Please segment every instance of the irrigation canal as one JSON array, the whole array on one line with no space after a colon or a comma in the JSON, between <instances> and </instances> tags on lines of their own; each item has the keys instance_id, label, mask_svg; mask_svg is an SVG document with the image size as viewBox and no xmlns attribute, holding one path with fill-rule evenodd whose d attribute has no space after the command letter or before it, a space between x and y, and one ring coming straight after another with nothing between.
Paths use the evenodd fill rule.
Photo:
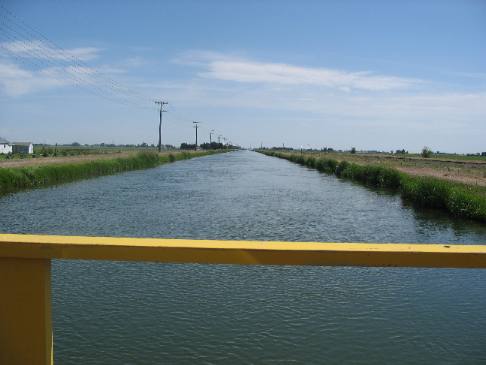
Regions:
<instances>
[{"instance_id":1,"label":"irrigation canal","mask_svg":"<svg viewBox=\"0 0 486 365\"><path fill-rule=\"evenodd\" d=\"M53 266L53 314L56 363L63 364L247 363L399 363L416 364L433 363L450 364L486 362L486 270L313 267L283 267L186 265L77 261L54 261ZM476 223L450 219L447 215L434 211L417 211L403 203L399 196L373 190L278 159L247 151L239 151L179 162L144 171L137 171L17 194L0 198L0 231L12 233L39 233L79 235L271 240L448 243L486 243L486 227Z\"/></svg>"}]
</instances>

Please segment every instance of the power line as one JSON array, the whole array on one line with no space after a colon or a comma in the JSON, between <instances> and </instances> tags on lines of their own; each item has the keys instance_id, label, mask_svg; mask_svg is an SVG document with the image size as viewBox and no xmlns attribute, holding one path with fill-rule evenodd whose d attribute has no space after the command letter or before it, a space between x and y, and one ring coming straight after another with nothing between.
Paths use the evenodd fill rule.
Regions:
<instances>
[{"instance_id":1,"label":"power line","mask_svg":"<svg viewBox=\"0 0 486 365\"><path fill-rule=\"evenodd\" d=\"M39 70L35 76L41 78L50 78L58 81L62 84L66 84L66 80L70 84L84 89L96 95L113 102L131 103L135 106L140 107L140 104L136 103L126 95L121 94L109 87L102 88L99 82L95 82L93 76L86 70L80 70L79 68L71 66L68 68L53 61L49 54L38 50L33 50L22 40L11 34L4 32L0 32L0 38L7 39L12 43L15 42L16 49L21 53L26 54L30 57L29 61L24 57L19 56L15 53L8 50L5 44L0 44L0 49L9 52L9 56L14 57L18 62L30 67L34 64Z\"/></svg>"},{"instance_id":2,"label":"power line","mask_svg":"<svg viewBox=\"0 0 486 365\"><path fill-rule=\"evenodd\" d=\"M71 53L56 44L44 35L29 25L26 24L2 4L0 5L3 11L0 17L0 28L4 28L0 34L4 38L8 38L17 49L19 56L13 51L3 45L3 49L7 51L18 59L24 55L36 60L37 65L47 65L51 67L59 68L60 61L71 62L72 64L67 68L62 64L64 72L63 77L73 80L76 86L81 86L87 89L94 89L97 95L109 100L117 102L130 103L140 108L140 102L147 103L147 98L141 94L123 86L105 75L100 73L98 69L92 67ZM33 45L25 42L26 38L36 39L41 37L42 41ZM106 96L107 92L115 99Z\"/></svg>"},{"instance_id":3,"label":"power line","mask_svg":"<svg viewBox=\"0 0 486 365\"><path fill-rule=\"evenodd\" d=\"M103 73L96 67L92 67L70 51L65 49L28 24L0 3L0 38L8 41L0 45L0 49L5 51L19 62L30 67L29 72L37 72L36 77L51 77L58 80L62 84L67 81L75 86L83 88L96 96L101 97L110 101L139 108L148 109L148 98L139 92L124 86ZM159 152L161 148L162 113L166 112L163 107L169 103L159 100L155 102L159 107ZM196 149L198 144L198 134L199 122L193 122L196 132ZM179 115L188 122L192 119L187 117L176 110L176 116ZM31 70L33 63L39 69L35 71ZM210 141L211 143L214 130L210 130ZM220 142L221 135L218 139Z\"/></svg>"},{"instance_id":4,"label":"power line","mask_svg":"<svg viewBox=\"0 0 486 365\"><path fill-rule=\"evenodd\" d=\"M72 53L57 44L51 40L42 33L31 26L18 17L11 11L0 4L0 5L4 10L4 14L9 17L10 21L20 27L26 32L33 38L32 35L36 35L36 37L40 37L43 41L48 47L50 49L54 49L58 52L62 54L62 58L65 60L69 59L75 63L75 67L82 68L90 68L90 66L78 57L73 56ZM138 97L142 97L145 101L145 97L141 94L130 89L124 87L118 83L114 80L104 75L99 73L96 69L92 70L99 75L98 76L105 79L113 88L126 93L130 93ZM59 58L55 55L54 53L54 58Z\"/></svg>"}]
</instances>

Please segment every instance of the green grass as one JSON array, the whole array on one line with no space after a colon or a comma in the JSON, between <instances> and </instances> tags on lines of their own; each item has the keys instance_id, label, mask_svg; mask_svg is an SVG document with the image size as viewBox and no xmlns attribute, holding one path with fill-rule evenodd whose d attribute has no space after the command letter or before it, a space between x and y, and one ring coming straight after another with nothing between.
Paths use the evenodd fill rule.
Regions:
<instances>
[{"instance_id":1,"label":"green grass","mask_svg":"<svg viewBox=\"0 0 486 365\"><path fill-rule=\"evenodd\" d=\"M400 172L393 168L380 165L360 165L346 161L339 162L333 159L318 157L297 153L287 153L271 151L260 151L264 154L289 160L296 163L310 167L329 174L333 174L340 178L356 181L371 187L391 189L401 194L403 198L417 206L442 209L454 216L472 219L486 223L486 189L478 186L472 186L430 177L413 176Z\"/></svg>"},{"instance_id":2,"label":"green grass","mask_svg":"<svg viewBox=\"0 0 486 365\"><path fill-rule=\"evenodd\" d=\"M11 193L17 192L23 190L60 184L78 180L119 173L126 171L150 168L163 164L172 162L215 153L214 151L203 151L199 152L178 152L159 155L153 152L141 152L131 157L97 160L88 162L67 164L59 164L43 166L18 168L0 168L0 196Z\"/></svg>"},{"instance_id":3,"label":"green grass","mask_svg":"<svg viewBox=\"0 0 486 365\"><path fill-rule=\"evenodd\" d=\"M81 155L104 154L109 154L127 152L155 152L157 148L153 147L140 147L134 146L130 147L120 146L116 147L102 146L42 146L34 145L34 153L41 156L43 155L52 156L76 156Z\"/></svg>"}]
</instances>

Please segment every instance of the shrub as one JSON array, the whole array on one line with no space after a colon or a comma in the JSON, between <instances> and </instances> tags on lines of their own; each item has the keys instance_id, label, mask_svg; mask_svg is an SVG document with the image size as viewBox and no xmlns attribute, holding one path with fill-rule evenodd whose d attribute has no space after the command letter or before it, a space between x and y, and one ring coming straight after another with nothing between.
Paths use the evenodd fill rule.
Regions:
<instances>
[{"instance_id":1,"label":"shrub","mask_svg":"<svg viewBox=\"0 0 486 365\"><path fill-rule=\"evenodd\" d=\"M315 168L316 158L313 156L309 156L305 158L305 165L312 168Z\"/></svg>"},{"instance_id":2,"label":"shrub","mask_svg":"<svg viewBox=\"0 0 486 365\"><path fill-rule=\"evenodd\" d=\"M344 171L349 167L349 163L346 161L342 161L337 164L335 172L336 176L340 177L342 176Z\"/></svg>"},{"instance_id":3,"label":"shrub","mask_svg":"<svg viewBox=\"0 0 486 365\"><path fill-rule=\"evenodd\" d=\"M338 164L339 163L335 160L331 159L319 158L320 159L316 159L315 166L315 168L322 172L328 173L329 174L333 174L336 172L336 168Z\"/></svg>"},{"instance_id":4,"label":"shrub","mask_svg":"<svg viewBox=\"0 0 486 365\"><path fill-rule=\"evenodd\" d=\"M433 152L432 151L430 148L426 147L424 147L421 152L421 156L424 158L429 158L431 157Z\"/></svg>"},{"instance_id":5,"label":"shrub","mask_svg":"<svg viewBox=\"0 0 486 365\"><path fill-rule=\"evenodd\" d=\"M402 196L406 199L411 201L418 205L425 207L440 208L445 208L449 193L449 187L447 182L429 177L404 177L401 182Z\"/></svg>"}]
</instances>

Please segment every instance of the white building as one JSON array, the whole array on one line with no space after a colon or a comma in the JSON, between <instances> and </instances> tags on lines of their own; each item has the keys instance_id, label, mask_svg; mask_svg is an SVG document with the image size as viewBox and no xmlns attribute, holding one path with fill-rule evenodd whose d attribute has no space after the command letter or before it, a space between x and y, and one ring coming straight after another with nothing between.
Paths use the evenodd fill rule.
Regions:
<instances>
[{"instance_id":1,"label":"white building","mask_svg":"<svg viewBox=\"0 0 486 365\"><path fill-rule=\"evenodd\" d=\"M33 144L30 142L10 142L5 139L0 137L0 154L7 154L11 153L18 154L33 154Z\"/></svg>"},{"instance_id":2,"label":"white building","mask_svg":"<svg viewBox=\"0 0 486 365\"><path fill-rule=\"evenodd\" d=\"M0 154L7 154L12 153L12 147L8 141L1 137L0 138Z\"/></svg>"},{"instance_id":3,"label":"white building","mask_svg":"<svg viewBox=\"0 0 486 365\"><path fill-rule=\"evenodd\" d=\"M13 153L28 154L33 154L33 144L30 142L12 142L10 144Z\"/></svg>"}]
</instances>

